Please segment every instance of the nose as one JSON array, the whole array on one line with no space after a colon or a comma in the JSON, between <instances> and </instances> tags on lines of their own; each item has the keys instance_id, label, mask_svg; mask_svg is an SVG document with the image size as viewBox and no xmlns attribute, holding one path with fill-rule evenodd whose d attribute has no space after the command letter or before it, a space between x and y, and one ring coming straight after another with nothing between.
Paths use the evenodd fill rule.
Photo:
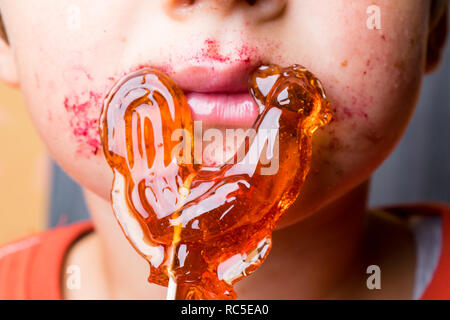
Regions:
<instances>
[{"instance_id":1,"label":"nose","mask_svg":"<svg viewBox=\"0 0 450 320\"><path fill-rule=\"evenodd\" d=\"M212 13L221 17L226 17L236 12L240 12L253 21L265 21L274 19L282 14L287 4L287 0L165 0L165 9L171 16L180 19L186 19L199 13Z\"/></svg>"}]
</instances>

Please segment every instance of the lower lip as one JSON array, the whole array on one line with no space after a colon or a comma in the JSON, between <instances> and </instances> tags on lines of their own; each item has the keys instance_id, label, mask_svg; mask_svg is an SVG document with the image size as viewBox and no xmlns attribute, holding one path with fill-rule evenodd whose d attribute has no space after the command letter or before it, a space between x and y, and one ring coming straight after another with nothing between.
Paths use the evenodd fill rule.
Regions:
<instances>
[{"instance_id":1,"label":"lower lip","mask_svg":"<svg viewBox=\"0 0 450 320\"><path fill-rule=\"evenodd\" d=\"M203 121L207 126L228 127L251 127L255 122L259 112L256 104L248 93L193 93L193 92L186 95L188 103L191 109L192 115L194 121Z\"/></svg>"}]
</instances>

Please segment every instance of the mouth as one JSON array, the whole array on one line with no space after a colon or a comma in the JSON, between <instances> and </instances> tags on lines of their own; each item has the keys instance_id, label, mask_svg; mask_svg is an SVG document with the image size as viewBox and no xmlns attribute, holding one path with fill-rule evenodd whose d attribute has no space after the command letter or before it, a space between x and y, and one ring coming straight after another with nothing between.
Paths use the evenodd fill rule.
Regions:
<instances>
[{"instance_id":1,"label":"mouth","mask_svg":"<svg viewBox=\"0 0 450 320\"><path fill-rule=\"evenodd\" d=\"M248 90L248 83L249 75L261 64L256 61L244 60L224 63L207 59L194 65L182 65L174 66L167 73L180 87L185 93L192 115L193 121L202 121L202 124L207 127L228 128L240 127L241 128L250 128L254 123L259 113L258 107L254 101Z\"/></svg>"},{"instance_id":2,"label":"mouth","mask_svg":"<svg viewBox=\"0 0 450 320\"><path fill-rule=\"evenodd\" d=\"M258 108L249 93L205 93L191 92L186 94L187 100L191 110L193 121L200 121L207 127L231 128L235 127L246 128L250 128L255 122L259 112Z\"/></svg>"}]
</instances>

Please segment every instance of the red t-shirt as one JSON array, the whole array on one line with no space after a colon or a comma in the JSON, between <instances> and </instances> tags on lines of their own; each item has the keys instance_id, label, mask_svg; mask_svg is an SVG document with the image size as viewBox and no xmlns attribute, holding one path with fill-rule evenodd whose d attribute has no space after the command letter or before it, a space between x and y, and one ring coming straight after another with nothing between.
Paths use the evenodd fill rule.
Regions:
<instances>
[{"instance_id":1,"label":"red t-shirt","mask_svg":"<svg viewBox=\"0 0 450 320\"><path fill-rule=\"evenodd\" d=\"M7 245L0 248L0 300L58 300L62 299L61 279L63 272L63 268L66 254L73 243L74 243L82 236L93 230L93 226L91 222L87 221L74 224L69 226L59 227L51 230Z\"/></svg>"},{"instance_id":2,"label":"red t-shirt","mask_svg":"<svg viewBox=\"0 0 450 320\"><path fill-rule=\"evenodd\" d=\"M0 248L0 300L24 299L29 300L62 300L61 279L63 266L66 255L71 246L81 237L94 229L90 221L73 224L69 226L59 227L35 236L28 237L22 240L7 245ZM437 215L442 217L442 246L440 258L432 278L421 299L450 299L450 207L446 205L431 205L419 205L388 208L387 211L403 216L415 214L424 215Z\"/></svg>"}]
</instances>

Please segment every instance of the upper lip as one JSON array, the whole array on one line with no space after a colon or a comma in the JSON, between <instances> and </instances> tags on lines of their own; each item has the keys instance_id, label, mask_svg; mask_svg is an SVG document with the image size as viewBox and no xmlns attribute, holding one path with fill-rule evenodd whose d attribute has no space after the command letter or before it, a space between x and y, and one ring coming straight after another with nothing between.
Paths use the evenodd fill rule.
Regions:
<instances>
[{"instance_id":1,"label":"upper lip","mask_svg":"<svg viewBox=\"0 0 450 320\"><path fill-rule=\"evenodd\" d=\"M251 73L259 64L255 62L244 61L226 62L213 61L204 61L200 63L184 65L172 65L167 74L186 92L215 93L237 93L248 92L248 79Z\"/></svg>"}]
</instances>

